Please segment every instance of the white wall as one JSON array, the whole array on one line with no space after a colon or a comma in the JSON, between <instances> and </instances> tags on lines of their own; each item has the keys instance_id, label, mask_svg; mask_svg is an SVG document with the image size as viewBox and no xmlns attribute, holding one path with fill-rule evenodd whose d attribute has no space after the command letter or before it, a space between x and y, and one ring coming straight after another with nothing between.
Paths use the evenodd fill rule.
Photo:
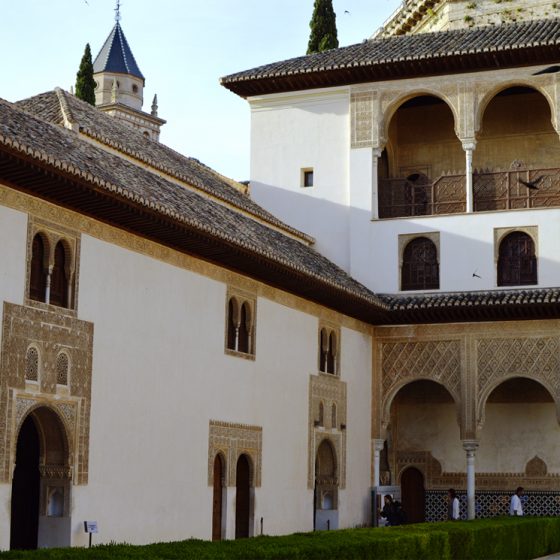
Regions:
<instances>
[{"instance_id":1,"label":"white wall","mask_svg":"<svg viewBox=\"0 0 560 560\"><path fill-rule=\"evenodd\" d=\"M124 541L139 543L195 537L211 538L212 488L207 485L209 419L263 426L262 487L255 489L255 534L259 531L259 518L264 517L264 533L275 534L313 529L313 491L307 488L309 375L317 372L317 318L259 297L257 305L256 361L224 354L226 285L88 237L82 236L79 317L94 323L94 336L89 485L73 489L74 544L85 544L81 523L86 519L98 520L100 531L96 542ZM366 336L345 328L342 338L342 378L348 382L348 487L341 502L341 527L366 522L369 492L371 340ZM235 504L231 488L228 492L228 536L233 538Z\"/></svg>"},{"instance_id":2,"label":"white wall","mask_svg":"<svg viewBox=\"0 0 560 560\"><path fill-rule=\"evenodd\" d=\"M251 99L251 196L256 202L272 210L276 216L293 226L317 238L317 249L344 268L348 269L348 214L349 194L348 187L350 128L348 88L343 89L317 90L312 93L277 95ZM301 188L301 168L314 168L314 186L310 188Z\"/></svg>"},{"instance_id":3,"label":"white wall","mask_svg":"<svg viewBox=\"0 0 560 560\"><path fill-rule=\"evenodd\" d=\"M494 228L512 228L528 226L538 226L538 241L536 245L538 260L538 287L557 286L560 275L560 247L556 241L560 236L560 209L541 209L505 212L491 212L445 216L399 219L371 222L367 242L363 239L353 239L353 245L369 247L369 257L353 263L354 276L376 292L389 293L398 292L400 268L398 245L398 236L404 234L419 234L427 232L440 232L440 291L487 290L497 288L497 273L494 246ZM474 272L482 278L475 277Z\"/></svg>"}]
</instances>

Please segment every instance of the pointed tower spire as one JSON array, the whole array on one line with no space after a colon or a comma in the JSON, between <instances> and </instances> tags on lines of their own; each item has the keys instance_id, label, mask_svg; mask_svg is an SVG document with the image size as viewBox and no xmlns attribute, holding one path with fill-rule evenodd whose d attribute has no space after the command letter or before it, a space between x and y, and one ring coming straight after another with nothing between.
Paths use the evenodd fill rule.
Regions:
<instances>
[{"instance_id":1,"label":"pointed tower spire","mask_svg":"<svg viewBox=\"0 0 560 560\"><path fill-rule=\"evenodd\" d=\"M167 122L157 116L157 96L152 107L152 114L142 111L145 78L139 68L120 24L122 0L115 0L115 24L93 63L94 77L97 85L95 90L96 106L101 110L113 116L129 126L141 130L146 137L155 140L159 139L160 127Z\"/></svg>"},{"instance_id":2,"label":"pointed tower spire","mask_svg":"<svg viewBox=\"0 0 560 560\"><path fill-rule=\"evenodd\" d=\"M158 103L157 94L155 94L153 100L151 108L151 115L157 117L158 115Z\"/></svg>"}]
</instances>

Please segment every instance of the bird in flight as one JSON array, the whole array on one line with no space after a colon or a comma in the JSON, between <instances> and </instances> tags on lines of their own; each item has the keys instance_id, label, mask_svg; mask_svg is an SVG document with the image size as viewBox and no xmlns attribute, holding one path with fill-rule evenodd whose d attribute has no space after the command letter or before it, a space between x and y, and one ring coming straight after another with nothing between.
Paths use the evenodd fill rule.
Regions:
<instances>
[{"instance_id":1,"label":"bird in flight","mask_svg":"<svg viewBox=\"0 0 560 560\"><path fill-rule=\"evenodd\" d=\"M534 75L538 75L554 73L560 71L560 66L556 65L542 69L532 74Z\"/></svg>"},{"instance_id":2,"label":"bird in flight","mask_svg":"<svg viewBox=\"0 0 560 560\"><path fill-rule=\"evenodd\" d=\"M532 181L526 181L520 178L518 179L519 183L523 184L525 186L530 189L537 190L539 189L538 185L544 178L543 174L542 175L537 177Z\"/></svg>"}]
</instances>

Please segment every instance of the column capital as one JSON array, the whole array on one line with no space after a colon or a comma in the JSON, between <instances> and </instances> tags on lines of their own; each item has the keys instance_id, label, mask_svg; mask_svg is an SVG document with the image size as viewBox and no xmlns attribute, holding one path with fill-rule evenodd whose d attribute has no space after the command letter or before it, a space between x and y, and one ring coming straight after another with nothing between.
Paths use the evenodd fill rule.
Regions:
<instances>
[{"instance_id":1,"label":"column capital","mask_svg":"<svg viewBox=\"0 0 560 560\"><path fill-rule=\"evenodd\" d=\"M465 139L461 139L462 146L464 151L474 151L476 148L477 142L475 138L463 138Z\"/></svg>"},{"instance_id":2,"label":"column capital","mask_svg":"<svg viewBox=\"0 0 560 560\"><path fill-rule=\"evenodd\" d=\"M373 147L372 149L372 153L373 157L378 158L380 158L382 154L384 148L382 147Z\"/></svg>"},{"instance_id":3,"label":"column capital","mask_svg":"<svg viewBox=\"0 0 560 560\"><path fill-rule=\"evenodd\" d=\"M385 441L384 439L372 439L372 441L373 449L376 451L382 451L384 447Z\"/></svg>"},{"instance_id":4,"label":"column capital","mask_svg":"<svg viewBox=\"0 0 560 560\"><path fill-rule=\"evenodd\" d=\"M468 452L475 452L479 446L479 441L477 440L462 440L463 449Z\"/></svg>"}]
</instances>

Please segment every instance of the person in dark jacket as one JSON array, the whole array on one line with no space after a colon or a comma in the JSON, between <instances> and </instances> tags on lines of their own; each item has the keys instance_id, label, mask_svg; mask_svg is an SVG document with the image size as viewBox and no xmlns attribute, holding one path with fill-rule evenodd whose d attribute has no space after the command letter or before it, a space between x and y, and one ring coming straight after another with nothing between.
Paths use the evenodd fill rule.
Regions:
<instances>
[{"instance_id":1,"label":"person in dark jacket","mask_svg":"<svg viewBox=\"0 0 560 560\"><path fill-rule=\"evenodd\" d=\"M403 522L400 505L399 502L394 502L391 495L384 495L384 506L380 514L382 518L383 517L387 519L387 525L392 526L401 525Z\"/></svg>"}]
</instances>

